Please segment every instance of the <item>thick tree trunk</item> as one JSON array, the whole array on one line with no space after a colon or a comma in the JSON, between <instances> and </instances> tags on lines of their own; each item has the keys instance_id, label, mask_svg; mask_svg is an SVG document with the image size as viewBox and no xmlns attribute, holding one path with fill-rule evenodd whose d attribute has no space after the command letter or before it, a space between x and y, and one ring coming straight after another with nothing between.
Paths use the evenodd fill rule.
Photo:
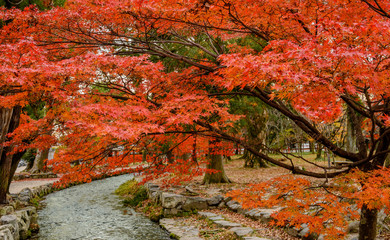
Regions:
<instances>
[{"instance_id":1,"label":"thick tree trunk","mask_svg":"<svg viewBox=\"0 0 390 240\"><path fill-rule=\"evenodd\" d=\"M43 150L38 150L37 154L35 158L33 166L30 172L32 173L36 173L43 172L43 171L45 164L44 160L48 159L49 152L50 148L48 148Z\"/></svg>"},{"instance_id":2,"label":"thick tree trunk","mask_svg":"<svg viewBox=\"0 0 390 240\"><path fill-rule=\"evenodd\" d=\"M1 156L0 165L0 204L3 204L7 202L6 196L10 182L9 182L11 174L12 158L12 156L8 155L7 157L7 151L4 149Z\"/></svg>"},{"instance_id":3,"label":"thick tree trunk","mask_svg":"<svg viewBox=\"0 0 390 240\"><path fill-rule=\"evenodd\" d=\"M219 154L217 155L211 155L210 158L210 162L207 166L208 169L212 170L216 170L219 172L213 173L206 173L203 180L203 184L218 183L229 183L231 182L226 175L225 171L224 170L223 160L223 156Z\"/></svg>"},{"instance_id":4,"label":"thick tree trunk","mask_svg":"<svg viewBox=\"0 0 390 240\"><path fill-rule=\"evenodd\" d=\"M218 183L229 183L231 182L226 175L224 169L223 159L223 155L219 154L217 149L215 147L219 141L220 140L214 140L209 142L209 155L210 161L207 165L207 169L210 170L216 170L216 172L210 173L211 172L206 173L203 180L203 184Z\"/></svg>"},{"instance_id":5,"label":"thick tree trunk","mask_svg":"<svg viewBox=\"0 0 390 240\"><path fill-rule=\"evenodd\" d=\"M13 156L9 154L12 151L13 147L11 146L6 147L0 146L0 204L7 202L6 195L9 188L10 181L13 176L12 168ZM17 106L12 109L6 109L4 108L0 109L0 144L4 143L7 139L7 134L13 132L19 125L20 115L21 111L21 107ZM18 158L17 162L20 160Z\"/></svg>"},{"instance_id":6,"label":"thick tree trunk","mask_svg":"<svg viewBox=\"0 0 390 240\"><path fill-rule=\"evenodd\" d=\"M361 217L359 227L359 240L375 240L377 232L376 233L377 227L377 221L378 209L368 209L367 205L364 204L361 210Z\"/></svg>"},{"instance_id":7,"label":"thick tree trunk","mask_svg":"<svg viewBox=\"0 0 390 240\"><path fill-rule=\"evenodd\" d=\"M9 193L9 188L12 181L14 175L17 169L19 163L23 155L24 155L25 151L21 152L19 152L13 155L12 157L12 161L10 173L9 178L7 190L7 193Z\"/></svg>"}]
</instances>

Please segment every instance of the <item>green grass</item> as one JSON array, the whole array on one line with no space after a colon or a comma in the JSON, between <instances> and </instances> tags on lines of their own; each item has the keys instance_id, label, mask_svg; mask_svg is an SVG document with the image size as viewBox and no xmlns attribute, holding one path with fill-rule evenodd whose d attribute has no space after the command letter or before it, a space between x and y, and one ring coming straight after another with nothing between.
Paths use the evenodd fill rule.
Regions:
<instances>
[{"instance_id":1,"label":"green grass","mask_svg":"<svg viewBox=\"0 0 390 240\"><path fill-rule=\"evenodd\" d=\"M139 185L137 181L133 179L126 182L122 184L115 190L115 194L116 194L120 196L124 199L123 202L124 205L135 207L143 201L147 199L147 193L146 189L143 185Z\"/></svg>"}]
</instances>

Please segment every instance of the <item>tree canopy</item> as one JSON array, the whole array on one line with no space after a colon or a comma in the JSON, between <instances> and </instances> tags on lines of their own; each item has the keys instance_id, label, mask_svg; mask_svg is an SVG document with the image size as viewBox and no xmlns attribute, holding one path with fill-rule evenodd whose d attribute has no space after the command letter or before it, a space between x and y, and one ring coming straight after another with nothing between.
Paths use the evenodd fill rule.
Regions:
<instances>
[{"instance_id":1,"label":"tree canopy","mask_svg":"<svg viewBox=\"0 0 390 240\"><path fill-rule=\"evenodd\" d=\"M49 96L52 106L44 119L35 121L26 117L12 135L16 151L56 141L62 146L53 164L57 170L69 173L63 179L86 180L91 178L90 172L103 172L108 167L113 169L131 162L130 158L108 156L108 150L122 145L126 151L131 151L132 146L145 147L173 137L178 145L189 136L201 139L215 138L239 144L259 158L299 174L326 179L339 176L343 179L351 179L361 187L352 191L360 193L354 196L362 210L361 219L368 220L360 226L360 239L374 239L373 221L367 219L389 202L369 197L375 190L386 196L387 168L382 168L389 152L390 136L389 99L389 45L390 3L385 1L353 0L308 1L192 0L181 1L159 0L146 1L140 0L125 1L71 0L64 7L42 12L33 7L22 9L0 10L0 21L7 22L0 31L0 73L1 109L26 105L30 98ZM337 155L352 162L344 167L324 167L313 163L317 170L306 170L271 157L255 148L245 139L235 135L231 128L240 116L229 113L229 98L238 95L253 97L289 118L308 136ZM333 122L342 116L347 105L352 110L351 117L356 135L356 152L340 147L319 128L317 124ZM335 220L329 227L334 230L342 220L331 215L320 215L323 221ZM307 183L296 179L293 187L282 180L285 192ZM176 161L180 164L168 169L185 169L191 174L188 161ZM279 220L299 224L290 212ZM38 132L40 137L28 144L23 140ZM259 199L246 196L242 201L261 203ZM150 161L151 165L162 164L155 155ZM328 235L337 238L339 231L327 231ZM312 196L297 190L296 195L303 197ZM312 229L316 229L318 222L310 219ZM52 135L43 134L48 128L56 133ZM75 168L72 163L81 160L82 164ZM339 204L328 211L335 214ZM328 192L329 185L323 184L321 188ZM363 117L363 123L359 124L358 117ZM254 187L253 192L262 192Z\"/></svg>"}]
</instances>

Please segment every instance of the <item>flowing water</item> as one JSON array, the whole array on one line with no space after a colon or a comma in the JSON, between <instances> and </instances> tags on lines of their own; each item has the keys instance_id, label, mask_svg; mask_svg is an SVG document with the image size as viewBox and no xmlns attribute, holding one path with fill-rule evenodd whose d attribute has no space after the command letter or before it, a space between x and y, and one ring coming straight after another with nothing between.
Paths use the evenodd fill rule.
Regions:
<instances>
[{"instance_id":1,"label":"flowing water","mask_svg":"<svg viewBox=\"0 0 390 240\"><path fill-rule=\"evenodd\" d=\"M122 175L72 187L64 190L49 194L44 201L45 207L39 211L39 217L38 221L40 228L39 239L42 240L107 240L166 240L170 239L168 233L163 230L155 223L143 216L135 213L132 209L123 207L121 201L113 192L122 183L132 178L130 175Z\"/></svg>"}]
</instances>

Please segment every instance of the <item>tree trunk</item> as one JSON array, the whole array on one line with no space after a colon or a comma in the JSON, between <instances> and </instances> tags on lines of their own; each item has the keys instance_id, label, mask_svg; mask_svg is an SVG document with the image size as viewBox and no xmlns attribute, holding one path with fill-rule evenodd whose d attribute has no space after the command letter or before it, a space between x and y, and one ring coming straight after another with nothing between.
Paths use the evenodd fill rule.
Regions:
<instances>
[{"instance_id":1,"label":"tree trunk","mask_svg":"<svg viewBox=\"0 0 390 240\"><path fill-rule=\"evenodd\" d=\"M322 145L318 143L317 144L317 153L315 161L316 160L320 160L321 159L322 151Z\"/></svg>"},{"instance_id":2,"label":"tree trunk","mask_svg":"<svg viewBox=\"0 0 390 240\"><path fill-rule=\"evenodd\" d=\"M314 142L309 141L309 148L311 153L315 153L315 147Z\"/></svg>"},{"instance_id":3,"label":"tree trunk","mask_svg":"<svg viewBox=\"0 0 390 240\"><path fill-rule=\"evenodd\" d=\"M174 155L172 151L171 150L167 152L166 155L168 163L172 164L173 162L174 164Z\"/></svg>"},{"instance_id":4,"label":"tree trunk","mask_svg":"<svg viewBox=\"0 0 390 240\"><path fill-rule=\"evenodd\" d=\"M36 173L43 172L43 171L45 164L44 160L48 159L49 152L50 148L47 148L42 151L43 150L38 150L34 162L33 166L30 172L32 173Z\"/></svg>"},{"instance_id":5,"label":"tree trunk","mask_svg":"<svg viewBox=\"0 0 390 240\"><path fill-rule=\"evenodd\" d=\"M0 204L3 204L7 202L6 196L8 188L8 187L10 183L9 181L11 176L12 156L8 155L7 157L7 153L6 149L3 149L0 161Z\"/></svg>"},{"instance_id":6,"label":"tree trunk","mask_svg":"<svg viewBox=\"0 0 390 240\"><path fill-rule=\"evenodd\" d=\"M211 140L209 144L209 155L210 161L207 165L207 169L210 170L217 171L215 172L207 172L204 177L203 182L203 184L218 183L229 183L231 182L226 175L224 170L223 159L223 155L217 153L218 151L219 150L215 148L216 143L220 142L218 141L220 140Z\"/></svg>"},{"instance_id":7,"label":"tree trunk","mask_svg":"<svg viewBox=\"0 0 390 240\"><path fill-rule=\"evenodd\" d=\"M13 155L12 157L12 161L10 173L9 178L7 190L7 193L9 193L9 188L11 183L13 179L13 177L17 169L19 163L21 159L25 152L24 150L23 152L19 152Z\"/></svg>"},{"instance_id":8,"label":"tree trunk","mask_svg":"<svg viewBox=\"0 0 390 240\"><path fill-rule=\"evenodd\" d=\"M218 183L229 183L231 182L226 175L224 169L223 160L223 156L219 154L217 155L210 155L210 162L207 166L207 169L213 170L217 170L219 172L211 173L206 173L203 180L203 184Z\"/></svg>"},{"instance_id":9,"label":"tree trunk","mask_svg":"<svg viewBox=\"0 0 390 240\"><path fill-rule=\"evenodd\" d=\"M354 115L353 108L352 110L350 106L347 106L347 125L346 144L346 150L350 152L357 152L356 141L356 134L354 121L353 121L355 116Z\"/></svg>"},{"instance_id":10,"label":"tree trunk","mask_svg":"<svg viewBox=\"0 0 390 240\"><path fill-rule=\"evenodd\" d=\"M6 147L0 146L0 204L7 203L6 195L9 188L10 181L13 177L12 168L13 156L7 153L12 151L14 147L10 146ZM1 144L8 140L6 135L13 132L19 125L20 116L21 112L21 107L17 106L12 109L6 109L4 108L0 109L0 144ZM17 159L17 163L18 161L21 159Z\"/></svg>"},{"instance_id":11,"label":"tree trunk","mask_svg":"<svg viewBox=\"0 0 390 240\"><path fill-rule=\"evenodd\" d=\"M359 227L359 240L375 240L376 236L377 224L377 220L378 210L376 209L368 209L367 205L363 204L361 211L361 217Z\"/></svg>"},{"instance_id":12,"label":"tree trunk","mask_svg":"<svg viewBox=\"0 0 390 240\"><path fill-rule=\"evenodd\" d=\"M267 168L268 166L266 162L262 159L256 156L247 150L245 148L243 156L240 158L245 159L244 167L247 168L254 168L258 166L260 168Z\"/></svg>"}]
</instances>

